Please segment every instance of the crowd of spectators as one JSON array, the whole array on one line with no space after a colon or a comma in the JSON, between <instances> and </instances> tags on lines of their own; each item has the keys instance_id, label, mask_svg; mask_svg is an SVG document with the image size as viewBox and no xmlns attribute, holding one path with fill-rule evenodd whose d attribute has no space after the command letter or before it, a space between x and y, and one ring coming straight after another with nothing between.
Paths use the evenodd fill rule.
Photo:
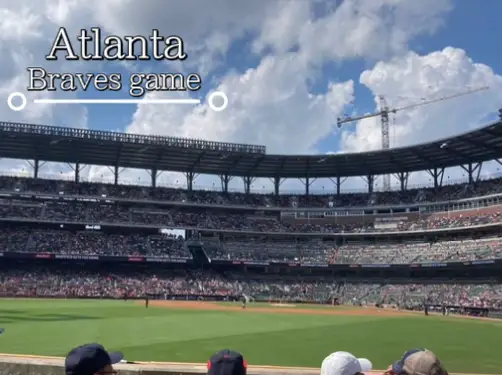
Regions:
<instances>
[{"instance_id":1,"label":"crowd of spectators","mask_svg":"<svg viewBox=\"0 0 502 375\"><path fill-rule=\"evenodd\" d=\"M62 269L55 269L51 267L50 269L37 268L17 270L10 270L0 273L0 295L7 296L70 297L115 298L142 298L148 294L164 296L172 294L189 295L196 295L200 293L200 288L196 279L187 275L185 271L173 271L161 278L146 272L142 273L130 272L124 273L79 271Z\"/></svg>"},{"instance_id":2,"label":"crowd of spectators","mask_svg":"<svg viewBox=\"0 0 502 375\"><path fill-rule=\"evenodd\" d=\"M444 284L418 284L411 283L407 284L345 284L341 287L342 303L351 303L375 305L391 305L405 307L420 307L425 303L436 306L450 306L483 308L502 309L502 285L498 284L456 284L452 283Z\"/></svg>"},{"instance_id":3,"label":"crowd of spectators","mask_svg":"<svg viewBox=\"0 0 502 375\"><path fill-rule=\"evenodd\" d=\"M500 179L495 179L479 181L475 184L457 184L434 188L423 188L400 191L364 193L343 193L339 195L334 193L308 196L302 195L247 194L236 192L223 192L202 190L190 191L181 189L162 187L151 188L142 186L126 185L118 185L82 182L77 183L70 181L24 178L19 178L0 176L0 191L39 192L57 194L67 194L90 196L103 196L147 200L154 200L184 202L199 204L232 205L242 205L258 207L339 207L404 204L445 201L494 194L502 192L502 185Z\"/></svg>"},{"instance_id":4,"label":"crowd of spectators","mask_svg":"<svg viewBox=\"0 0 502 375\"><path fill-rule=\"evenodd\" d=\"M337 249L330 254L330 263L342 263L377 264L381 263L406 264L430 262L475 261L477 260L502 258L502 240L499 238L484 238L475 240L473 239L461 240L443 241L431 243L412 242L396 244L389 243L385 244L357 244L346 245Z\"/></svg>"},{"instance_id":5,"label":"crowd of spectators","mask_svg":"<svg viewBox=\"0 0 502 375\"><path fill-rule=\"evenodd\" d=\"M338 243L319 239L309 240L301 240L293 238L286 238L252 237L229 237L224 239L212 238L201 240L205 255L211 260L250 261L262 261L313 264L404 264L431 262L440 262L471 261L502 258L502 241L500 237L429 242L406 242L402 243L382 242L377 243L357 242ZM181 236L155 234L151 235L133 233L119 234L90 230L80 231L36 229L24 226L13 228L3 228L0 232L0 252L25 252L76 255L142 256L161 257L176 259L192 259L192 255L186 244L186 240Z\"/></svg>"},{"instance_id":6,"label":"crowd of spectators","mask_svg":"<svg viewBox=\"0 0 502 375\"><path fill-rule=\"evenodd\" d=\"M91 256L95 255L116 256L139 256L162 257L169 259L191 259L192 255L187 248L184 240L181 236L163 235L117 234L108 234L98 231L80 231L74 232L63 230L48 230L32 229L28 227L19 227L14 229L10 228L3 228L0 232L0 252L8 251L14 252L52 253L57 254Z\"/></svg>"},{"instance_id":7,"label":"crowd of spectators","mask_svg":"<svg viewBox=\"0 0 502 375\"><path fill-rule=\"evenodd\" d=\"M430 243L422 242L391 243L387 242L377 243L347 243L339 245L319 240L306 241L284 240L273 240L265 238L251 238L246 240L211 241L204 247L209 259L220 260L290 262L309 264L405 264L431 262L440 262L471 261L502 258L502 238L491 238L444 241Z\"/></svg>"},{"instance_id":8,"label":"crowd of spectators","mask_svg":"<svg viewBox=\"0 0 502 375\"><path fill-rule=\"evenodd\" d=\"M190 192L179 189L97 184L35 179L0 177L0 191L37 192L65 196L76 194L83 196L118 197L142 202L117 202L53 199L41 201L6 198L0 199L0 218L25 220L85 223L94 225L109 224L161 226L186 229L231 230L239 233L200 238L205 255L211 260L290 262L309 264L403 264L431 262L471 261L502 258L502 239L498 237L430 242L356 242L350 239L343 244L327 239L306 240L286 233L363 233L385 231L413 231L452 228L501 223L502 213L493 208L470 211L406 215L395 227L376 226L373 219L351 220L342 216L325 220L281 218L278 214L258 214L188 206L167 209L147 201L155 200L220 205L239 205L273 207L332 207L441 201L502 192L501 180L482 181L475 185L454 185L434 190L424 189L388 193L325 195L319 196L265 195L203 191ZM202 295L228 297L244 295L257 299L325 301L335 299L342 303L418 305L423 303L478 307L502 308L502 286L489 284L358 284L322 279L274 278L261 275L219 274L207 271L164 271L157 275L147 271L107 272L33 268L29 270L11 269L0 271L0 295L75 297L135 298L151 294L163 299L173 295L197 296ZM152 256L173 259L193 259L184 237L136 232L108 233L97 230L73 231L62 228L49 230L31 227L27 226L1 228L0 233L0 252L29 252L73 255ZM279 236L266 236L265 232L285 233Z\"/></svg>"},{"instance_id":9,"label":"crowd of spectators","mask_svg":"<svg viewBox=\"0 0 502 375\"><path fill-rule=\"evenodd\" d=\"M426 303L432 305L442 305L502 309L502 284L412 284L389 284L348 283L335 279L324 279L268 276L238 273L221 274L210 271L164 270L157 274L150 271L125 272L120 270L112 271L77 271L69 269L49 267L51 268L5 269L0 272L0 296L88 297L101 298L144 298L149 295L154 298L169 299L175 296L181 297L214 296L233 298L245 296L251 300L298 301L311 301L327 303L335 301L345 304L385 304L406 307L420 306Z\"/></svg>"},{"instance_id":10,"label":"crowd of spectators","mask_svg":"<svg viewBox=\"0 0 502 375\"><path fill-rule=\"evenodd\" d=\"M10 218L95 224L148 225L158 227L166 227L190 229L221 230L228 230L246 232L317 233L363 233L405 231L420 231L478 226L498 223L502 223L502 211L494 211L493 207L472 211L467 210L453 212L408 215L404 217L391 228L376 226L374 219L354 220L358 217L342 216L332 220L328 219L320 220L295 220L281 219L279 215L273 216L254 215L237 212L202 211L195 209L168 209L159 207L125 206L113 204L90 202L63 201L29 202L20 200L0 199L0 217Z\"/></svg>"}]
</instances>

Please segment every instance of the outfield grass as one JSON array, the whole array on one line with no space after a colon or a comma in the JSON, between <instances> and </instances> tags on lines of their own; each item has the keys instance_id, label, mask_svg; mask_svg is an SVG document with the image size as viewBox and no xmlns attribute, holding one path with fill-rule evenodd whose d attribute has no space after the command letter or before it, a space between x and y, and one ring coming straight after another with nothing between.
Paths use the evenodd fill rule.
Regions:
<instances>
[{"instance_id":1,"label":"outfield grass","mask_svg":"<svg viewBox=\"0 0 502 375\"><path fill-rule=\"evenodd\" d=\"M128 360L158 361L205 362L212 353L223 348L230 348L243 352L250 364L319 367L322 359L332 351L345 350L372 360L376 368L385 368L406 350L415 347L427 347L439 355L450 372L500 374L500 350L502 342L502 323L432 316L386 317L354 316L323 316L288 314L270 314L248 311L206 311L171 309L156 307L145 308L132 302L111 301L17 300L0 300L0 327L7 329L0 339L0 352L7 353L64 356L71 347L88 342L99 342L111 350L122 350Z\"/></svg>"}]
</instances>

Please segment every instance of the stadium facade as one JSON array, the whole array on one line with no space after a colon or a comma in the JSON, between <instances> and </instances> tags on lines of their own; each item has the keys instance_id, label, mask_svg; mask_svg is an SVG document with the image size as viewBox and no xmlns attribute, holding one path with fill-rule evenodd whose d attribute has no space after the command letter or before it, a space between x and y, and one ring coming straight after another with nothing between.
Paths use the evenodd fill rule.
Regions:
<instances>
[{"instance_id":1,"label":"stadium facade","mask_svg":"<svg viewBox=\"0 0 502 375\"><path fill-rule=\"evenodd\" d=\"M466 134L421 145L367 153L305 156L267 154L264 146L211 142L187 139L137 135L24 124L0 123L0 157L33 160L34 174L32 178L2 178L0 182L0 202L3 250L0 254L0 263L4 271L18 267L63 267L74 270L78 268L158 273L181 269L204 270L218 274L237 273L241 279L251 275L278 276L335 281L339 283L405 284L414 283L442 284L451 282L490 285L502 284L502 245L499 241L502 222L502 184L500 180L478 181L482 163L502 158L502 123L498 122ZM39 165L44 161L74 164L75 177L73 182L39 179ZM115 168L115 184L108 185L80 182L79 173L83 165L100 165ZM151 188L118 185L120 168L148 169L152 177ZM185 172L188 190L180 190L157 187L156 178L161 171ZM200 173L218 175L222 182L222 192L193 191L193 180ZM363 176L369 184L366 194L345 194L341 192L342 179L352 176ZM394 192L377 192L373 190L375 175L392 174L399 179L401 190ZM329 178L336 182L336 194L317 196L309 195L309 187L315 178ZM306 191L303 196L280 195L280 183L285 177L305 180ZM416 171L428 171L435 186L429 189L407 189L408 175ZM444 169L455 166L463 167L469 183L443 187ZM250 192L251 183L260 176L274 179L275 195L255 195ZM192 294L224 298L246 293L241 284L230 293L219 282L219 292ZM230 178L243 178L245 193L229 193L228 186ZM36 285L14 294L15 287L1 292L15 295L38 293ZM328 300L336 297L336 290L330 289ZM148 294L164 294L156 291L141 289Z\"/></svg>"}]
</instances>

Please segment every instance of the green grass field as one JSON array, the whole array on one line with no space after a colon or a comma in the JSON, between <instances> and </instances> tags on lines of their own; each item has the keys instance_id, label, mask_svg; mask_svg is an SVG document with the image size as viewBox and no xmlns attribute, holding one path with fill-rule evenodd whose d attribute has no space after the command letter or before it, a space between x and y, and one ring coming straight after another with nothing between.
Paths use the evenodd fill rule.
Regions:
<instances>
[{"instance_id":1,"label":"green grass field","mask_svg":"<svg viewBox=\"0 0 502 375\"><path fill-rule=\"evenodd\" d=\"M218 349L230 348L243 352L251 365L267 365L319 367L323 358L333 351L345 350L373 361L375 367L382 369L401 356L405 350L416 347L426 347L439 355L450 372L497 374L501 372L500 350L502 342L502 323L462 319L451 317L418 316L400 317L343 316L320 316L279 313L259 313L251 311L208 311L173 309L158 307L145 308L132 302L114 301L10 300L0 299L0 326L7 330L0 337L0 353L64 356L71 347L88 342L99 342L109 349L123 351L128 360L152 361L204 362Z\"/></svg>"}]
</instances>

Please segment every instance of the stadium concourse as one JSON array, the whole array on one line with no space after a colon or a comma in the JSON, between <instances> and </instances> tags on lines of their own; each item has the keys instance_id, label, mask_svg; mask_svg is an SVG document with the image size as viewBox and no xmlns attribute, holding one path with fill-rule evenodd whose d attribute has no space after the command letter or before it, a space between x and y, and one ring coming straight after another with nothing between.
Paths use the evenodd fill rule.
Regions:
<instances>
[{"instance_id":1,"label":"stadium concourse","mask_svg":"<svg viewBox=\"0 0 502 375\"><path fill-rule=\"evenodd\" d=\"M271 156L258 146L223 144L130 135L30 125L0 123L0 157L30 158L33 149L37 149L34 178L0 177L0 296L130 298L232 300L243 298L267 301L379 305L394 305L404 309L441 308L469 314L496 314L502 311L502 241L500 234L502 219L502 184L500 179L477 180L475 172L481 162L502 157L502 132L500 123L466 134L430 144L368 154L349 154L316 166L306 167L314 157ZM156 187L154 178L150 187L81 182L76 171L75 181L41 179L38 175L39 160L106 165L113 161L117 167L143 167L154 172L169 168L188 172L188 190ZM334 170L339 174L333 177L354 176L357 170L367 171L369 186L368 193L344 193L339 190L330 195L311 195L255 194L250 192L246 173L254 172L256 176L297 177L325 177ZM209 172L222 175L227 184L221 192L192 190L193 174ZM380 173L394 173L402 176L400 191L378 192L372 189L374 176ZM434 180L434 188L406 189L404 175L415 170L429 170ZM467 164L468 182L441 187L441 171L446 167ZM228 173L233 172L247 181L245 193L228 192ZM151 152L146 144L155 149L162 146L162 154Z\"/></svg>"}]
</instances>

